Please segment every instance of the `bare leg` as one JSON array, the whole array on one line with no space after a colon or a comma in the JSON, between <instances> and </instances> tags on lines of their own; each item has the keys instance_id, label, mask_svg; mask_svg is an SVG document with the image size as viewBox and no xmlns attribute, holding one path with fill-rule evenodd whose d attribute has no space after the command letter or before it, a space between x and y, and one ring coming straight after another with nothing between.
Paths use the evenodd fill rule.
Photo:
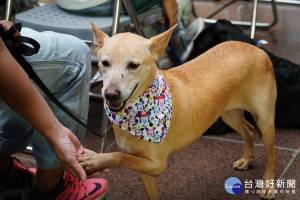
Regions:
<instances>
[{"instance_id":1,"label":"bare leg","mask_svg":"<svg viewBox=\"0 0 300 200\"><path fill-rule=\"evenodd\" d=\"M63 171L62 168L59 168L46 170L38 168L36 174L33 186L36 187L39 192L48 192L53 190L58 184L61 179Z\"/></svg>"}]
</instances>

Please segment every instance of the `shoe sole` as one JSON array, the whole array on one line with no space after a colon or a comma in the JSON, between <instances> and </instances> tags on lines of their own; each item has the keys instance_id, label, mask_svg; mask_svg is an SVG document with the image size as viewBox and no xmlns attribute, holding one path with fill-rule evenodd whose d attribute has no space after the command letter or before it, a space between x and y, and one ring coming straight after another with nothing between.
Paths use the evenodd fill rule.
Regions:
<instances>
[{"instance_id":1,"label":"shoe sole","mask_svg":"<svg viewBox=\"0 0 300 200\"><path fill-rule=\"evenodd\" d=\"M105 180L107 187L106 192L99 197L95 199L97 200L105 200L108 190L109 186L107 181Z\"/></svg>"},{"instance_id":2,"label":"shoe sole","mask_svg":"<svg viewBox=\"0 0 300 200\"><path fill-rule=\"evenodd\" d=\"M100 196L101 197L96 198L96 200L105 200L107 192L105 192L105 193Z\"/></svg>"}]
</instances>

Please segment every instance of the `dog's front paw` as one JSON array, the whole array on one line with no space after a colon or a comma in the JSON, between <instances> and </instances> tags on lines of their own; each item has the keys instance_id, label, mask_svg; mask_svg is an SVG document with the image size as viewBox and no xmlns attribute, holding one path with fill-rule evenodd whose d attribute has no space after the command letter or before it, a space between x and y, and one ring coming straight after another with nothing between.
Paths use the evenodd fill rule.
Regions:
<instances>
[{"instance_id":1,"label":"dog's front paw","mask_svg":"<svg viewBox=\"0 0 300 200\"><path fill-rule=\"evenodd\" d=\"M237 170L247 170L249 165L251 164L253 160L253 156L246 158L242 157L242 158L238 160L233 163L233 168Z\"/></svg>"},{"instance_id":2,"label":"dog's front paw","mask_svg":"<svg viewBox=\"0 0 300 200\"><path fill-rule=\"evenodd\" d=\"M80 157L79 158L78 160L80 164L86 172L88 174L90 174L96 171L99 171L108 166L103 166L105 165L102 161L101 163L100 154L90 154L88 155L84 155Z\"/></svg>"},{"instance_id":3,"label":"dog's front paw","mask_svg":"<svg viewBox=\"0 0 300 200\"><path fill-rule=\"evenodd\" d=\"M260 192L260 197L263 199L269 199L267 200L275 199L275 192L274 188L262 188Z\"/></svg>"}]
</instances>

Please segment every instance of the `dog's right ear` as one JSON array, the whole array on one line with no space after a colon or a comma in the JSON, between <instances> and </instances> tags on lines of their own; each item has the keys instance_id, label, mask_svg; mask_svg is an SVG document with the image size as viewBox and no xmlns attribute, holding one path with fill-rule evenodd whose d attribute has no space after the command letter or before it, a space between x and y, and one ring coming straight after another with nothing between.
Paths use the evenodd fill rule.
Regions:
<instances>
[{"instance_id":1,"label":"dog's right ear","mask_svg":"<svg viewBox=\"0 0 300 200\"><path fill-rule=\"evenodd\" d=\"M100 49L101 49L104 44L105 40L106 39L110 38L107 34L100 30L92 21L93 20L90 20L91 26L92 24L93 32L93 39L94 47L96 52Z\"/></svg>"}]
</instances>

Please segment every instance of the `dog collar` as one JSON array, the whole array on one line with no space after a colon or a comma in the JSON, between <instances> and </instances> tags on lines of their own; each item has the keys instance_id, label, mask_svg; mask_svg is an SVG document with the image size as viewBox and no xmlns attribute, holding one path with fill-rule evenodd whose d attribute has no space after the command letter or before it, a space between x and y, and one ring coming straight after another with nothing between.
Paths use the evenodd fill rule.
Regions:
<instances>
[{"instance_id":1,"label":"dog collar","mask_svg":"<svg viewBox=\"0 0 300 200\"><path fill-rule=\"evenodd\" d=\"M155 143L159 143L163 141L167 134L170 125L172 109L172 103L171 94L169 88L164 79L162 75L157 72L154 80L150 87L135 101L127 104L123 110L119 112L114 112L110 110L106 102L104 100L104 106L107 115L110 120L117 126L123 130L141 139L151 142Z\"/></svg>"}]
</instances>

